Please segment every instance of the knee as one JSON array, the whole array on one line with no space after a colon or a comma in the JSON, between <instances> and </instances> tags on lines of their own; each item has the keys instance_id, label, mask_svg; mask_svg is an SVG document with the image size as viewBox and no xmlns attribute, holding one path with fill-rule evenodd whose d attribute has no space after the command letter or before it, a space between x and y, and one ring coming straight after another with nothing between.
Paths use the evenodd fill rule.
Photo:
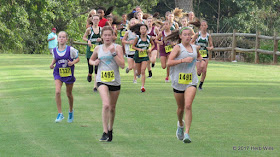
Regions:
<instances>
[{"instance_id":1,"label":"knee","mask_svg":"<svg viewBox=\"0 0 280 157\"><path fill-rule=\"evenodd\" d=\"M116 108L115 105L111 105L113 106L110 106L110 112L115 112Z\"/></svg>"},{"instance_id":2,"label":"knee","mask_svg":"<svg viewBox=\"0 0 280 157\"><path fill-rule=\"evenodd\" d=\"M184 107L178 107L177 112L178 113L183 113L184 111Z\"/></svg>"},{"instance_id":3,"label":"knee","mask_svg":"<svg viewBox=\"0 0 280 157\"><path fill-rule=\"evenodd\" d=\"M186 106L185 104L185 110L191 110L192 108L191 104L187 104Z\"/></svg>"},{"instance_id":4,"label":"knee","mask_svg":"<svg viewBox=\"0 0 280 157\"><path fill-rule=\"evenodd\" d=\"M109 110L110 108L109 104L105 103L103 103L103 109L105 110Z\"/></svg>"},{"instance_id":5,"label":"knee","mask_svg":"<svg viewBox=\"0 0 280 157\"><path fill-rule=\"evenodd\" d=\"M141 75L145 75L145 69L141 69Z\"/></svg>"},{"instance_id":6,"label":"knee","mask_svg":"<svg viewBox=\"0 0 280 157\"><path fill-rule=\"evenodd\" d=\"M56 90L55 93L56 96L60 96L61 95L61 91L60 90Z\"/></svg>"},{"instance_id":7,"label":"knee","mask_svg":"<svg viewBox=\"0 0 280 157\"><path fill-rule=\"evenodd\" d=\"M163 70L164 69L166 68L166 65L161 65Z\"/></svg>"},{"instance_id":8,"label":"knee","mask_svg":"<svg viewBox=\"0 0 280 157\"><path fill-rule=\"evenodd\" d=\"M67 92L67 96L68 98L72 98L72 90L71 92Z\"/></svg>"}]
</instances>

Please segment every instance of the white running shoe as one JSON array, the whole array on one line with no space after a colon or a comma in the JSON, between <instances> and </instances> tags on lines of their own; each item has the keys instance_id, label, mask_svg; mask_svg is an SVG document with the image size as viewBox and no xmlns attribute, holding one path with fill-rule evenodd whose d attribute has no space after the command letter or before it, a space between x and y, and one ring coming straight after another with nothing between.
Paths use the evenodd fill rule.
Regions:
<instances>
[{"instance_id":1,"label":"white running shoe","mask_svg":"<svg viewBox=\"0 0 280 157\"><path fill-rule=\"evenodd\" d=\"M177 123L177 128L176 135L177 139L182 140L184 139L184 125L182 126L179 125L179 120ZM184 124L184 121L183 122Z\"/></svg>"},{"instance_id":2,"label":"white running shoe","mask_svg":"<svg viewBox=\"0 0 280 157\"><path fill-rule=\"evenodd\" d=\"M183 142L186 143L191 143L191 138L190 140L189 134L185 133L184 136Z\"/></svg>"},{"instance_id":3,"label":"white running shoe","mask_svg":"<svg viewBox=\"0 0 280 157\"><path fill-rule=\"evenodd\" d=\"M62 113L58 113L57 117L55 121L57 123L61 122L64 118L63 114Z\"/></svg>"}]
</instances>

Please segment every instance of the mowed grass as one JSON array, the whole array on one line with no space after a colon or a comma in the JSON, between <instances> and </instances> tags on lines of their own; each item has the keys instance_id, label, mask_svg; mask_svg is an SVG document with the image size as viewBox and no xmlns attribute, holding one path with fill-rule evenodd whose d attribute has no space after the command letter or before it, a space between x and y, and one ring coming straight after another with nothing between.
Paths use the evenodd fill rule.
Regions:
<instances>
[{"instance_id":1,"label":"mowed grass","mask_svg":"<svg viewBox=\"0 0 280 157\"><path fill-rule=\"evenodd\" d=\"M77 80L73 89L75 114L73 123L67 123L68 111L68 102L65 92L65 84L62 89L62 105L65 118L62 123L54 123L57 113L55 98L55 88L52 71L49 67L52 59L51 55L13 55L1 54L0 71L0 156L57 156L134 157L156 157L165 156L169 157L190 156L206 157L211 156L279 156L280 152L280 106L280 79L280 67L273 65L263 65L210 61L203 91L198 91L193 104L193 119L190 134L193 143L185 144L175 137L177 119L176 112L177 108L170 83L164 82L166 72L160 66L159 60L153 70L153 79L146 79L146 93L140 93L140 79L137 84L132 84L132 72L127 74L121 68L121 93L118 99L114 129L114 138L112 143L102 143L98 141L102 134L102 124L101 115L102 103L98 93L93 93L93 82L89 83L86 81L87 73L87 65L85 56L80 56L81 61L76 65L75 74ZM263 146L272 147L274 150L264 150ZM252 149L252 147L261 147L261 150Z\"/></svg>"}]
</instances>

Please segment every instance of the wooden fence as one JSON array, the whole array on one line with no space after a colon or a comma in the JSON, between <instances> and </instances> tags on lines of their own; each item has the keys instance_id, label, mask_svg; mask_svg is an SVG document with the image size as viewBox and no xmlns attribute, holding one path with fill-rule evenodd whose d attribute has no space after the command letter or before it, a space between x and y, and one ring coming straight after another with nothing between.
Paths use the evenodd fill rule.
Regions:
<instances>
[{"instance_id":1,"label":"wooden fence","mask_svg":"<svg viewBox=\"0 0 280 157\"><path fill-rule=\"evenodd\" d=\"M89 45L85 42L78 42L74 41L71 37L70 42L70 46L73 46L74 44L79 45Z\"/></svg>"},{"instance_id":2,"label":"wooden fence","mask_svg":"<svg viewBox=\"0 0 280 157\"><path fill-rule=\"evenodd\" d=\"M211 33L211 36L214 37L232 37L232 46L230 47L218 47L213 49L212 51L216 52L225 51L231 51L231 61L235 61L236 57L236 52L250 53L255 53L255 63L259 63L259 54L268 54L273 55L273 64L277 64L277 56L280 55L280 53L278 50L278 40L280 40L280 37L278 37L276 32L274 32L274 36L268 36L260 35L260 33L258 30L256 34L242 33L237 33L236 29L235 31L234 29L233 33ZM240 48L236 46L237 41L237 37L252 37L256 38L255 43L255 48L253 49L248 49ZM274 47L273 51L271 51L259 49L260 47L260 39L273 40L274 42ZM212 57L212 53L209 53L209 59L213 58Z\"/></svg>"},{"instance_id":3,"label":"wooden fence","mask_svg":"<svg viewBox=\"0 0 280 157\"><path fill-rule=\"evenodd\" d=\"M274 32L274 36L268 36L260 35L260 33L258 30L256 34L242 33L237 33L236 29L235 31L234 29L233 33L211 33L211 36L214 37L232 37L232 47L218 47L213 49L212 51L216 52L225 51L231 51L231 61L235 61L236 57L236 52L251 53L255 53L255 63L259 64L259 54L268 54L273 55L273 64L277 64L277 56L280 55L280 53L278 50L278 40L280 40L280 37L278 37L276 32ZM253 49L246 49L237 47L237 37L252 37L256 38L255 43L255 48ZM274 47L273 51L271 51L259 49L260 47L260 39L273 40L274 40ZM71 46L75 44L80 45L87 45L87 43L83 42L77 42L72 39L70 39L70 44ZM210 51L209 55L209 59L212 59L212 54Z\"/></svg>"}]
</instances>

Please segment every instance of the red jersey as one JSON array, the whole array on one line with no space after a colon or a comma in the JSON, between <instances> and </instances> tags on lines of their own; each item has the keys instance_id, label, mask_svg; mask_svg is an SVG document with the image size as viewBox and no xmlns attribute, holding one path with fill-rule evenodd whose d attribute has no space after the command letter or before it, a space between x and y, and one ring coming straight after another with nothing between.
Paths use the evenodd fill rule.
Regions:
<instances>
[{"instance_id":1,"label":"red jersey","mask_svg":"<svg viewBox=\"0 0 280 157\"><path fill-rule=\"evenodd\" d=\"M104 27L106 23L108 20L106 18L102 18L99 22L98 26L100 27Z\"/></svg>"}]
</instances>

